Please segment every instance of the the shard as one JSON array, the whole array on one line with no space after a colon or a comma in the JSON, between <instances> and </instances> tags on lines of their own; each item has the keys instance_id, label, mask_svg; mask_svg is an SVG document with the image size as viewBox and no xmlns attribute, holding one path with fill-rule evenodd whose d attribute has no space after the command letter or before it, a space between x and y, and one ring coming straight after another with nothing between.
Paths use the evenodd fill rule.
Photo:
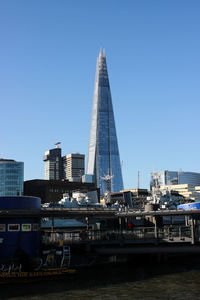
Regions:
<instances>
[{"instance_id":1,"label":"the shard","mask_svg":"<svg viewBox=\"0 0 200 300\"><path fill-rule=\"evenodd\" d=\"M123 184L120 160L116 130L111 95L106 60L105 51L100 50L100 53L97 62L95 82L94 92L92 113L88 153L87 168L87 174L91 174L93 175L97 185L100 189L101 194L108 192L118 192L123 188Z\"/></svg>"}]
</instances>

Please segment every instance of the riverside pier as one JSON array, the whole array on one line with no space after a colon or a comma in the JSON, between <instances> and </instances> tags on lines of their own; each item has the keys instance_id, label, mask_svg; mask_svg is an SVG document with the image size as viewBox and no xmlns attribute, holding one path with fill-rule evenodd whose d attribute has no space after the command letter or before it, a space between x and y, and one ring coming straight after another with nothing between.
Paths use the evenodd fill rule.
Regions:
<instances>
[{"instance_id":1,"label":"riverside pier","mask_svg":"<svg viewBox=\"0 0 200 300\"><path fill-rule=\"evenodd\" d=\"M139 254L154 255L187 254L200 253L200 210L186 210L134 211L130 209L128 210L124 209L120 211L112 208L100 208L96 209L92 208L43 208L39 210L29 209L18 210L12 209L0 209L0 224L5 219L35 218L38 219L47 218L52 220L52 226L48 229L41 228L41 242L43 248L48 249L64 246L70 247L73 256L73 251L79 255L96 257L95 256L141 255ZM85 221L87 225L85 229L57 228L53 225L56 218L63 219L73 219ZM93 225L97 222L104 225L97 229ZM140 224L134 224L134 221L140 222ZM4 242L1 238L0 245Z\"/></svg>"}]
</instances>

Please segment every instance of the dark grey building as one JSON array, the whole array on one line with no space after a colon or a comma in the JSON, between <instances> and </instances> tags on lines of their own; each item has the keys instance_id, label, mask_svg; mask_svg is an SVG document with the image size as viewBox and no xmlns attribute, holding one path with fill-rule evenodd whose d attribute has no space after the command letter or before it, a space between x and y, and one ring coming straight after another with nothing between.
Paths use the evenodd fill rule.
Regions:
<instances>
[{"instance_id":1,"label":"dark grey building","mask_svg":"<svg viewBox=\"0 0 200 300\"><path fill-rule=\"evenodd\" d=\"M63 169L62 162L61 149L59 146L60 143L56 143L56 148L49 150L45 151L45 156L44 154L43 160L45 163L45 179L48 180L61 180L63 177Z\"/></svg>"},{"instance_id":2,"label":"dark grey building","mask_svg":"<svg viewBox=\"0 0 200 300\"><path fill-rule=\"evenodd\" d=\"M47 180L36 179L32 180L26 181L24 183L24 195L29 196L33 196L41 198L42 203L56 203L62 199L63 198L63 194L69 194L69 196L72 196L72 193L78 191L85 193L89 191L97 191L98 201L99 202L100 197L100 193L99 189L97 189L94 183L93 183L71 182L67 180Z\"/></svg>"}]
</instances>

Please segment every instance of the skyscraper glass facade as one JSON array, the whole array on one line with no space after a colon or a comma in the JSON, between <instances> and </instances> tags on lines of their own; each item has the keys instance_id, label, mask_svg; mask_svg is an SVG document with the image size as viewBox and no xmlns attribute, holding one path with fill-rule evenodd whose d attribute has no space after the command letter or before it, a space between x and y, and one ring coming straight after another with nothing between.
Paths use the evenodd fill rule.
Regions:
<instances>
[{"instance_id":1,"label":"skyscraper glass facade","mask_svg":"<svg viewBox=\"0 0 200 300\"><path fill-rule=\"evenodd\" d=\"M22 162L17 162L13 160L0 159L0 196L19 196L23 195L24 177L24 163Z\"/></svg>"},{"instance_id":2,"label":"skyscraper glass facade","mask_svg":"<svg viewBox=\"0 0 200 300\"><path fill-rule=\"evenodd\" d=\"M155 172L151 173L151 177L150 188L154 187L158 187L166 185L189 184L196 186L200 186L200 173L192 172L185 172L181 170L177 171L170 171L166 170L164 171Z\"/></svg>"},{"instance_id":3,"label":"skyscraper glass facade","mask_svg":"<svg viewBox=\"0 0 200 300\"><path fill-rule=\"evenodd\" d=\"M102 194L106 192L108 180L110 180L111 192L117 192L123 189L123 184L120 160L115 124L110 88L106 61L105 52L100 51L100 52L97 62L95 83L93 103L91 124L89 146L88 150L87 173L94 175L95 180Z\"/></svg>"}]
</instances>

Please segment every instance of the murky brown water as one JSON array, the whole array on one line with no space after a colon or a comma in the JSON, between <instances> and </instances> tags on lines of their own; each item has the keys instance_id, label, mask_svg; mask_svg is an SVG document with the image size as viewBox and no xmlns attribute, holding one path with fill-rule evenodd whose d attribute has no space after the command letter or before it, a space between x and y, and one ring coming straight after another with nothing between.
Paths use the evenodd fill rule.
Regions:
<instances>
[{"instance_id":1,"label":"murky brown water","mask_svg":"<svg viewBox=\"0 0 200 300\"><path fill-rule=\"evenodd\" d=\"M184 267L181 265L165 264L152 264L147 266L137 267L132 264L109 265L82 270L78 271L75 275L60 279L32 283L3 285L0 286L0 299L22 299L41 300L80 299L93 299L97 300L116 299L188 299L200 299L200 267L194 264L194 268L191 266Z\"/></svg>"}]
</instances>

